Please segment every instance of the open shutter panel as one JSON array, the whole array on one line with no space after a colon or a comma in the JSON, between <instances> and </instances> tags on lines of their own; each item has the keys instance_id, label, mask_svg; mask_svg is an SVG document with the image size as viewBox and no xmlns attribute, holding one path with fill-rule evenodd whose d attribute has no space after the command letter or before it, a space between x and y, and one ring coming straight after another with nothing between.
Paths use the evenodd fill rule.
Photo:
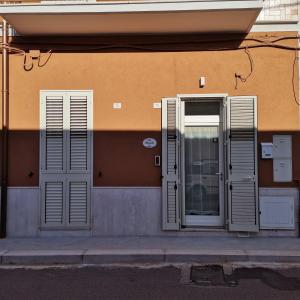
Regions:
<instances>
[{"instance_id":1,"label":"open shutter panel","mask_svg":"<svg viewBox=\"0 0 300 300\"><path fill-rule=\"evenodd\" d=\"M162 100L162 173L163 177L162 184L162 204L163 230L179 230L179 191L178 187L179 179L179 133L178 126L179 122L178 103L177 98L166 98Z\"/></svg>"},{"instance_id":2,"label":"open shutter panel","mask_svg":"<svg viewBox=\"0 0 300 300\"><path fill-rule=\"evenodd\" d=\"M228 98L228 114L229 136L229 143L228 147L229 155L229 168L228 172L229 176L228 198L229 210L229 230L234 231L243 231L254 232L258 231L258 198L257 165L257 153L256 149L257 141L256 101L256 97L247 96L241 97L232 97Z\"/></svg>"}]
</instances>

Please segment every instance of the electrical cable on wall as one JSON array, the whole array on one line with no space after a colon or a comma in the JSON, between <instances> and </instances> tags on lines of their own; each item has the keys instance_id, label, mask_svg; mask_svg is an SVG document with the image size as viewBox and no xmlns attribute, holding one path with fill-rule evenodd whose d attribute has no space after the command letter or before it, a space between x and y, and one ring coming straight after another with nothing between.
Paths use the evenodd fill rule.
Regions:
<instances>
[{"instance_id":1,"label":"electrical cable on wall","mask_svg":"<svg viewBox=\"0 0 300 300\"><path fill-rule=\"evenodd\" d=\"M293 62L292 75L292 86L294 99L297 105L300 106L300 103L298 99L297 98L297 97L295 89L295 68L296 64L299 59L298 55L298 51L296 50L295 49L295 54Z\"/></svg>"},{"instance_id":2,"label":"electrical cable on wall","mask_svg":"<svg viewBox=\"0 0 300 300\"><path fill-rule=\"evenodd\" d=\"M247 81L247 80L252 74L254 70L254 62L250 52L247 47L245 50L244 48L245 53L246 53L249 60L250 66L250 71L248 75L244 77L244 76L238 73L235 73L236 84L235 85L235 89L238 89L238 80L239 80L244 83Z\"/></svg>"},{"instance_id":3,"label":"electrical cable on wall","mask_svg":"<svg viewBox=\"0 0 300 300\"><path fill-rule=\"evenodd\" d=\"M33 69L34 63L33 64L33 59L30 54L31 53L26 53L26 51L19 48L13 47L12 47L7 44L0 43L1 49L5 48L6 49L8 50L10 54L21 55L19 56L24 56L24 60L23 65L25 71L29 71ZM48 52L44 54L40 54L37 59L37 63L38 67L42 67L45 66L48 62L52 54L52 50L49 50ZM47 57L45 61L43 63L42 60L43 57Z\"/></svg>"},{"instance_id":4,"label":"electrical cable on wall","mask_svg":"<svg viewBox=\"0 0 300 300\"><path fill-rule=\"evenodd\" d=\"M38 67L42 67L46 65L50 59L52 55L52 50L50 50L45 54L40 54L38 58ZM45 56L47 56L46 60L42 63L41 62L41 58Z\"/></svg>"}]
</instances>

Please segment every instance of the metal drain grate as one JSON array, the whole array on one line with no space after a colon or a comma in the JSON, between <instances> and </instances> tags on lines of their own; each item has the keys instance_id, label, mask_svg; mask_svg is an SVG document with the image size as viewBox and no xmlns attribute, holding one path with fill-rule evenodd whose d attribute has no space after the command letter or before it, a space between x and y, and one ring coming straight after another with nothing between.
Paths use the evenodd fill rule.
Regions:
<instances>
[{"instance_id":1,"label":"metal drain grate","mask_svg":"<svg viewBox=\"0 0 300 300\"><path fill-rule=\"evenodd\" d=\"M191 274L191 281L195 284L201 286L235 286L237 282L229 280L226 280L226 276L224 274L222 266L209 265L207 266L196 266L192 267Z\"/></svg>"}]
</instances>

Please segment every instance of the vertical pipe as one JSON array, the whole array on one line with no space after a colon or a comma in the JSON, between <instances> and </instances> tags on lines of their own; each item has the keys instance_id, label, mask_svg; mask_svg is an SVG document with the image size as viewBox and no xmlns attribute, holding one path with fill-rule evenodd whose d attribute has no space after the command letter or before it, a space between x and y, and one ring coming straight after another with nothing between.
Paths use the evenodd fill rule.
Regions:
<instances>
[{"instance_id":1,"label":"vertical pipe","mask_svg":"<svg viewBox=\"0 0 300 300\"><path fill-rule=\"evenodd\" d=\"M7 24L6 20L3 20L2 25L2 42L4 46L2 49L2 159L1 194L0 229L0 238L6 238L6 228L7 206L7 188L8 154L8 103L9 99L8 90L8 50L5 46L7 45Z\"/></svg>"}]
</instances>

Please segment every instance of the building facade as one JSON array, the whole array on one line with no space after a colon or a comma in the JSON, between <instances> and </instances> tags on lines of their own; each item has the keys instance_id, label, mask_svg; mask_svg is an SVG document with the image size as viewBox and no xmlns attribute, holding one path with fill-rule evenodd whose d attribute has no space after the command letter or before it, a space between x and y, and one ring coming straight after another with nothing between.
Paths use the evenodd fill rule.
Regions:
<instances>
[{"instance_id":1,"label":"building facade","mask_svg":"<svg viewBox=\"0 0 300 300\"><path fill-rule=\"evenodd\" d=\"M292 0L269 1L136 1L132 3L105 1L11 1L0 5L0 14L12 28L7 44L1 44L9 53L7 62L9 89L8 125L6 233L8 237L73 236L235 236L239 235L260 236L298 236L299 213L300 141L298 54L299 50L298 27L298 3Z\"/></svg>"}]
</instances>

